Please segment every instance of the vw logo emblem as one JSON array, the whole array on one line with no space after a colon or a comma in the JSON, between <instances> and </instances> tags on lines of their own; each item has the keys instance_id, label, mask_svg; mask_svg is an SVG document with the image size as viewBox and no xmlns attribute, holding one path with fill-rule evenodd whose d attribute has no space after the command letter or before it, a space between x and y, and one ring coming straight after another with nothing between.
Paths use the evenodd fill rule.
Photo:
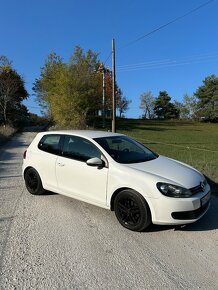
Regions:
<instances>
[{"instance_id":1,"label":"vw logo emblem","mask_svg":"<svg viewBox=\"0 0 218 290\"><path fill-rule=\"evenodd\" d=\"M201 182L200 185L201 188L204 193L205 187L205 186L204 182Z\"/></svg>"}]
</instances>

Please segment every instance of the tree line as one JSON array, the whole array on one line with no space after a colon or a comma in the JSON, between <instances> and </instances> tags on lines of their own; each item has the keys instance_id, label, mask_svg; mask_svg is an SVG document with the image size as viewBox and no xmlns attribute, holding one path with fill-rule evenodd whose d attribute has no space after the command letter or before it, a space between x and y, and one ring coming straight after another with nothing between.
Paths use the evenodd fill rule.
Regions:
<instances>
[{"instance_id":1,"label":"tree line","mask_svg":"<svg viewBox=\"0 0 218 290\"><path fill-rule=\"evenodd\" d=\"M35 81L33 85L33 89L36 99L39 103L44 113L48 117L60 126L68 128L78 128L85 127L91 120L95 120L97 115L104 112L107 118L111 116L112 100L112 74L110 70L106 68L103 69L104 79L102 72L103 65L99 58L97 53L91 50L84 51L80 46L76 46L71 56L68 61L64 61L60 56L53 52L49 54L42 68L39 76ZM154 97L152 92L148 91L141 94L140 99L140 107L143 111L143 118L150 119L158 118L161 119L192 119L218 122L218 78L214 75L210 75L203 80L203 84L197 88L195 92L192 96L184 95L182 102L175 101L173 102L167 91L160 91L158 96ZM28 93L25 87L25 83L23 79L13 67L11 62L4 56L0 56L0 124L10 124L15 125L23 119L33 117L34 121L37 117L29 113L27 109L23 104L23 100L28 99ZM121 118L129 108L131 101L124 96L121 89L116 83L116 93L117 109ZM103 103L103 88L104 90L104 106Z\"/></svg>"},{"instance_id":2,"label":"tree line","mask_svg":"<svg viewBox=\"0 0 218 290\"><path fill-rule=\"evenodd\" d=\"M89 49L86 53L80 46L76 46L68 62L64 62L63 59L54 52L49 54L41 70L40 77L34 81L33 88L36 99L41 107L43 114L58 125L63 127L76 128L83 128L93 119L100 114L102 115L103 106L102 102L103 88L103 77L100 68L102 64L98 58L98 54ZM0 56L0 124L8 125L17 125L22 119L39 121L35 114L29 113L23 102L29 95L25 88L25 83L23 79L13 67L11 62L4 56ZM104 96L104 112L106 116L111 117L112 99L112 74L109 69L105 69L104 74L105 89ZM124 96L122 91L116 83L116 97L117 107L120 117L127 111L131 101Z\"/></svg>"},{"instance_id":3,"label":"tree line","mask_svg":"<svg viewBox=\"0 0 218 290\"><path fill-rule=\"evenodd\" d=\"M177 101L172 102L170 97L166 91L160 91L158 96L154 97L151 91L148 91L141 94L140 99L140 107L143 111L142 118L149 119L156 119L154 118L163 119L191 119L199 121L205 121L218 122L218 78L214 74L207 77L203 80L203 85L199 86L192 96L185 94L181 103Z\"/></svg>"}]
</instances>

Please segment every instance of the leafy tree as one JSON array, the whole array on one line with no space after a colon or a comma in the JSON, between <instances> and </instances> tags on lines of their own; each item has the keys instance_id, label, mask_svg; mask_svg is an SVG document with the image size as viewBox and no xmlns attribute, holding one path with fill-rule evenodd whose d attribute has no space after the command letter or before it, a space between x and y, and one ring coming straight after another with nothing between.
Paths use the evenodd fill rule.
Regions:
<instances>
[{"instance_id":1,"label":"leafy tree","mask_svg":"<svg viewBox=\"0 0 218 290\"><path fill-rule=\"evenodd\" d=\"M105 92L105 112L106 116L111 116L112 110L113 101L112 97L113 93L112 80L112 71L111 73L110 69L106 68L103 63L100 63L100 65L98 69L98 72L104 73L104 82L105 88L104 86ZM117 83L115 83L116 99L116 106L119 111L121 110L122 111L121 114L127 111L128 109L128 104L129 105L131 101L130 101L125 98L123 100L123 93L121 89L119 87ZM102 81L101 89L103 92L103 83ZM123 110L122 108L123 106Z\"/></svg>"},{"instance_id":2,"label":"leafy tree","mask_svg":"<svg viewBox=\"0 0 218 290\"><path fill-rule=\"evenodd\" d=\"M22 105L22 101L28 97L28 94L26 90L24 85L24 81L20 75L11 67L11 64L6 57L2 56L0 58L0 115L5 126L9 122L14 123L24 116L27 115L27 111L26 106Z\"/></svg>"},{"instance_id":3,"label":"leafy tree","mask_svg":"<svg viewBox=\"0 0 218 290\"><path fill-rule=\"evenodd\" d=\"M12 62L5 56L4 55L0 55L0 67L1 71L3 68L7 68L11 67Z\"/></svg>"},{"instance_id":4,"label":"leafy tree","mask_svg":"<svg viewBox=\"0 0 218 290\"><path fill-rule=\"evenodd\" d=\"M150 90L146 92L142 93L140 97L140 109L143 109L144 112L143 117L144 118L152 119L154 116L154 107L155 99Z\"/></svg>"},{"instance_id":5,"label":"leafy tree","mask_svg":"<svg viewBox=\"0 0 218 290\"><path fill-rule=\"evenodd\" d=\"M91 101L88 106L88 100L91 96L91 91L93 91L91 79L92 77L91 70L93 70L92 61L95 56L91 57L90 53L89 51L85 57L82 50L80 47L76 47L73 55L68 63L64 63L60 57L55 53L51 53L48 57L43 68L41 70L40 78L35 81L34 88L37 98L42 108L47 109L48 114L53 118L55 122L62 126L72 127L77 127L82 126L88 110L89 110L93 103Z\"/></svg>"},{"instance_id":6,"label":"leafy tree","mask_svg":"<svg viewBox=\"0 0 218 290\"><path fill-rule=\"evenodd\" d=\"M80 46L76 46L72 55L68 63L64 63L60 57L54 53L51 53L48 57L41 71L40 77L34 82L34 90L39 101L43 108L46 108L48 113L54 120L58 124L65 127L84 127L88 119L91 115L95 115L95 112L102 109L102 74L98 72L99 65L98 54L90 50L85 53ZM112 89L111 74L107 73L105 76L105 109L107 110L111 105L112 98L111 93Z\"/></svg>"},{"instance_id":7,"label":"leafy tree","mask_svg":"<svg viewBox=\"0 0 218 290\"><path fill-rule=\"evenodd\" d=\"M49 120L46 117L37 115L38 114L30 113L29 112L28 121L29 125L34 126L39 126L37 125L43 126L41 125L45 126L49 124Z\"/></svg>"},{"instance_id":8,"label":"leafy tree","mask_svg":"<svg viewBox=\"0 0 218 290\"><path fill-rule=\"evenodd\" d=\"M174 105L179 112L179 118L182 119L195 119L197 115L196 116L197 108L197 100L195 96L190 96L186 94L183 97L183 98L182 102L174 101Z\"/></svg>"},{"instance_id":9,"label":"leafy tree","mask_svg":"<svg viewBox=\"0 0 218 290\"><path fill-rule=\"evenodd\" d=\"M161 91L160 90L159 95L155 101L155 104L154 111L157 117L163 119L168 119L179 118L179 109L176 108L174 104L170 102L171 100L171 98L166 91Z\"/></svg>"},{"instance_id":10,"label":"leafy tree","mask_svg":"<svg viewBox=\"0 0 218 290\"><path fill-rule=\"evenodd\" d=\"M117 100L117 107L119 111L120 116L121 118L123 114L129 109L129 105L131 102L131 100L128 100L125 96L124 97L122 92L123 91L119 90L119 96Z\"/></svg>"},{"instance_id":11,"label":"leafy tree","mask_svg":"<svg viewBox=\"0 0 218 290\"><path fill-rule=\"evenodd\" d=\"M81 125L85 125L88 116L94 114L97 109L102 109L102 76L97 73L98 67L99 67L98 54L90 50L88 50L86 54L83 51L79 46L77 46L70 60L70 64L68 66L69 76L69 80L66 85L68 89L69 93L69 99L71 99L71 108L74 109L74 115L78 115L78 121L80 118Z\"/></svg>"},{"instance_id":12,"label":"leafy tree","mask_svg":"<svg viewBox=\"0 0 218 290\"><path fill-rule=\"evenodd\" d=\"M203 85L198 88L194 94L197 98L199 100L198 103L198 111L197 113L200 118L203 118L210 121L218 121L218 78L214 75L210 75L203 80Z\"/></svg>"},{"instance_id":13,"label":"leafy tree","mask_svg":"<svg viewBox=\"0 0 218 290\"><path fill-rule=\"evenodd\" d=\"M186 113L186 107L185 109L184 104L178 101L174 101L173 106L174 104L175 108L179 111L179 118L182 119L186 119L186 114L184 114L184 112Z\"/></svg>"},{"instance_id":14,"label":"leafy tree","mask_svg":"<svg viewBox=\"0 0 218 290\"><path fill-rule=\"evenodd\" d=\"M183 97L183 106L180 110L181 117L184 119L188 119L197 117L196 116L197 106L197 100L195 96L194 95L190 96L187 94L186 93Z\"/></svg>"},{"instance_id":15,"label":"leafy tree","mask_svg":"<svg viewBox=\"0 0 218 290\"><path fill-rule=\"evenodd\" d=\"M61 82L63 78L63 75L66 74L66 68L61 58L55 53L50 53L46 60L44 67L41 70L40 78L35 81L33 89L37 97L37 99L39 103L42 108L42 111L46 112L50 118L52 117L53 113L53 107L57 100L58 96L58 95L63 89L64 83Z\"/></svg>"},{"instance_id":16,"label":"leafy tree","mask_svg":"<svg viewBox=\"0 0 218 290\"><path fill-rule=\"evenodd\" d=\"M107 71L107 73L105 75L105 107L106 111L110 112L111 117L112 115L113 97L113 92L112 77L112 73L111 71ZM122 92L120 88L118 87L117 83L115 83L116 99L116 104L119 104L120 99L122 96Z\"/></svg>"}]
</instances>

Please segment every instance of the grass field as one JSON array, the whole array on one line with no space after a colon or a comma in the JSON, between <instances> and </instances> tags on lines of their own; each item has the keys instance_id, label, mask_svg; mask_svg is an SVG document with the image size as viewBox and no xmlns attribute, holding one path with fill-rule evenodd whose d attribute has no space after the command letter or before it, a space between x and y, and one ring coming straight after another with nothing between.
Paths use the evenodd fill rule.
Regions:
<instances>
[{"instance_id":1,"label":"grass field","mask_svg":"<svg viewBox=\"0 0 218 290\"><path fill-rule=\"evenodd\" d=\"M122 119L118 119L117 124L117 132L123 133L133 137L157 153L163 155L185 162L193 166L205 174L209 179L215 194L218 194L218 124L202 123L187 121L170 121L148 120Z\"/></svg>"}]
</instances>

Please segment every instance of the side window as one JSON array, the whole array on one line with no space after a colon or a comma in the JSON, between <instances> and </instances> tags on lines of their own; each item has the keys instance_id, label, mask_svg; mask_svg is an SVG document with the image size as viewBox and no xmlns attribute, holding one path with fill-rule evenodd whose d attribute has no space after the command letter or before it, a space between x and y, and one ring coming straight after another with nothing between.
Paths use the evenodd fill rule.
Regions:
<instances>
[{"instance_id":1,"label":"side window","mask_svg":"<svg viewBox=\"0 0 218 290\"><path fill-rule=\"evenodd\" d=\"M85 162L89 159L95 157L101 158L101 151L92 143L88 140L81 137L75 136L65 136L63 150L63 156L66 157Z\"/></svg>"},{"instance_id":2,"label":"side window","mask_svg":"<svg viewBox=\"0 0 218 290\"><path fill-rule=\"evenodd\" d=\"M60 152L60 143L61 135L49 134L51 135L44 135L40 141L38 145L38 148L41 150L49 153L58 155Z\"/></svg>"}]
</instances>

